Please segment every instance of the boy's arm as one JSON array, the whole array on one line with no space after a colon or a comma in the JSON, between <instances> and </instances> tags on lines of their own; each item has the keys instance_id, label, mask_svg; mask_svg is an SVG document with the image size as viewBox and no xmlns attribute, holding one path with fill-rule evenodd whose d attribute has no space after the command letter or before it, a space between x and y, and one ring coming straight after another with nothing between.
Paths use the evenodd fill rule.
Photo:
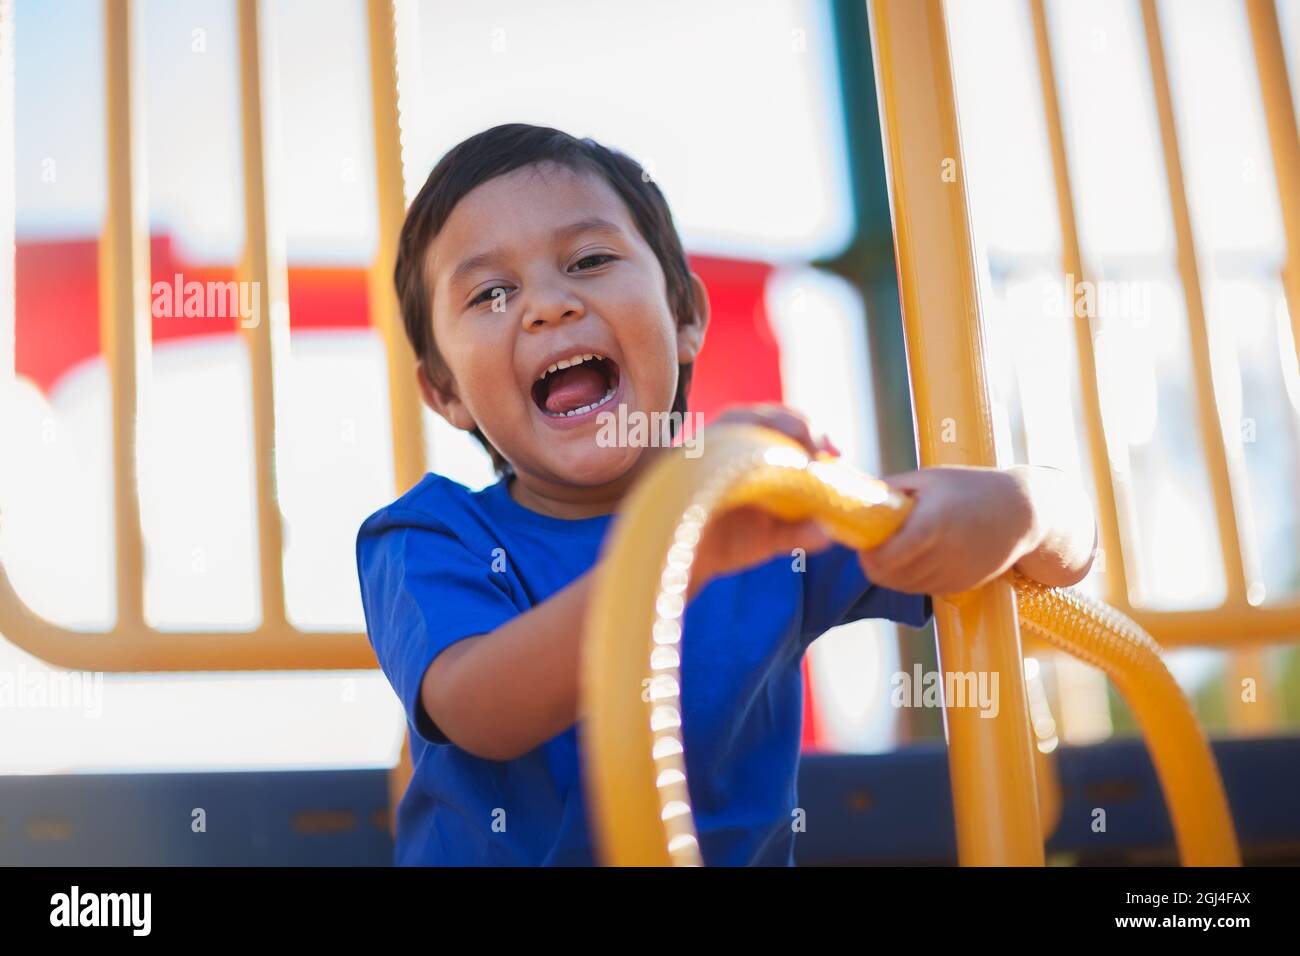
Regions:
<instances>
[{"instance_id":1,"label":"boy's arm","mask_svg":"<svg viewBox=\"0 0 1300 956\"><path fill-rule=\"evenodd\" d=\"M504 761L519 757L572 726L578 717L581 641L595 573L594 567L542 602L489 633L461 640L438 655L421 681L421 701L429 717L446 736L463 750L484 758ZM688 599L693 597L708 579L699 573L688 588Z\"/></svg>"},{"instance_id":2,"label":"boy's arm","mask_svg":"<svg viewBox=\"0 0 1300 956\"><path fill-rule=\"evenodd\" d=\"M1071 586L1083 579L1090 569L1097 546L1097 529L1090 500L1080 484L1058 469L1042 466L1016 466L1009 470L1022 480L1036 521L1032 539L1038 543L1015 563L1016 570L1044 584L1055 587Z\"/></svg>"},{"instance_id":3,"label":"boy's arm","mask_svg":"<svg viewBox=\"0 0 1300 956\"><path fill-rule=\"evenodd\" d=\"M1011 469L931 469L893 479L899 486L922 492L918 505L921 521L907 530L916 547L899 536L905 552L888 558L889 567L876 564L889 545L860 555L870 578L903 591L949 594L988 580L1011 566L1048 586L1069 586L1084 578L1091 564L1097 536L1090 501L1081 487L1063 472L1046 467L1018 466ZM420 698L429 717L459 748L491 760L515 759L569 728L578 718L581 642L595 572L593 568L545 601L486 634L461 640L438 655L421 680ZM796 547L815 552L830 543L813 521L792 526L752 507L732 511L710 527L700 546L688 593L688 601L714 576L735 571Z\"/></svg>"}]
</instances>

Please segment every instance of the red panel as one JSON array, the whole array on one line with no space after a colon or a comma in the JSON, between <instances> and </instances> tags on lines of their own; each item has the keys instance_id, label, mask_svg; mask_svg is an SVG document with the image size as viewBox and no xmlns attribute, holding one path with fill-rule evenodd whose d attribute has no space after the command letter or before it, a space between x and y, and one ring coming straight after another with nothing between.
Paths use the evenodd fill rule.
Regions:
<instances>
[{"instance_id":1,"label":"red panel","mask_svg":"<svg viewBox=\"0 0 1300 956\"><path fill-rule=\"evenodd\" d=\"M770 264L692 255L690 264L704 282L708 291L712 314L704 345L696 364L690 395L690 409L703 412L707 421L729 405L782 400L779 350L768 319L764 297L767 279L773 271Z\"/></svg>"},{"instance_id":2,"label":"red panel","mask_svg":"<svg viewBox=\"0 0 1300 956\"><path fill-rule=\"evenodd\" d=\"M98 244L94 238L49 242L20 242L16 250L16 364L18 373L30 378L48 393L71 368L100 354L98 280ZM369 323L366 269L357 267L290 267L288 281L291 329L363 328ZM165 282L175 290L180 282L180 302L172 291L172 315L150 317L154 343L201 336L235 334L239 320L235 317L204 318L184 315L184 282L226 282L234 280L233 266L195 264L178 257L169 237L157 236L150 242L151 294L155 283Z\"/></svg>"},{"instance_id":3,"label":"red panel","mask_svg":"<svg viewBox=\"0 0 1300 956\"><path fill-rule=\"evenodd\" d=\"M690 397L690 409L704 413L706 422L730 405L783 400L779 346L772 330L765 302L766 283L774 268L767 263L694 256L689 261L707 288L712 309L710 325L694 373ZM823 741L809 661L805 655L802 665L804 696L801 747L805 751L818 749Z\"/></svg>"},{"instance_id":4,"label":"red panel","mask_svg":"<svg viewBox=\"0 0 1300 956\"><path fill-rule=\"evenodd\" d=\"M16 248L15 267L15 296L16 320L15 362L18 373L31 378L47 394L63 374L76 365L99 355L97 242L93 239L75 241L19 243Z\"/></svg>"}]
</instances>

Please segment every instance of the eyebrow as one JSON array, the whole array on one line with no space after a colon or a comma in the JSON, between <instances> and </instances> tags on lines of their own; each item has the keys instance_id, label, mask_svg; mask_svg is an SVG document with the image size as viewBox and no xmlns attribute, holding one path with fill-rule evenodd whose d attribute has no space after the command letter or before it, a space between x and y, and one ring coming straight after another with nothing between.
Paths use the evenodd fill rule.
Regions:
<instances>
[{"instance_id":1,"label":"eyebrow","mask_svg":"<svg viewBox=\"0 0 1300 956\"><path fill-rule=\"evenodd\" d=\"M623 236L623 230L615 224L601 217L589 217L557 228L552 235L553 240L562 241L586 232L598 232L613 236ZM490 266L503 257L503 252L499 247L472 256L460 262L452 272L448 281L449 287L454 287L459 280L469 273L477 269Z\"/></svg>"}]
</instances>

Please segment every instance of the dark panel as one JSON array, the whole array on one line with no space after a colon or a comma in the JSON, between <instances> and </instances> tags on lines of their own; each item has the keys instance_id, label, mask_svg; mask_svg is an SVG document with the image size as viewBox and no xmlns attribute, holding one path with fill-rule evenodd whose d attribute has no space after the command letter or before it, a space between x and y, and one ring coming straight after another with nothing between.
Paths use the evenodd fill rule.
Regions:
<instances>
[{"instance_id":1,"label":"dark panel","mask_svg":"<svg viewBox=\"0 0 1300 956\"><path fill-rule=\"evenodd\" d=\"M389 865L393 847L387 829L387 773L382 770L0 776L0 861L8 865ZM194 832L195 809L204 810L207 832Z\"/></svg>"}]
</instances>

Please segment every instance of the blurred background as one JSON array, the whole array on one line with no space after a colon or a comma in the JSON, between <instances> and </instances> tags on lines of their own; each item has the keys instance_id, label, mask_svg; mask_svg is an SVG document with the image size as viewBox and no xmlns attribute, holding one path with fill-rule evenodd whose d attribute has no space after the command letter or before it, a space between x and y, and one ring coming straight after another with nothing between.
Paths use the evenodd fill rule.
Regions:
<instances>
[{"instance_id":1,"label":"blurred background","mask_svg":"<svg viewBox=\"0 0 1300 956\"><path fill-rule=\"evenodd\" d=\"M730 403L778 399L805 413L856 465L879 475L914 467L915 457L865 12L856 4L817 0L658 3L396 2L404 191L409 200L440 155L465 137L500 122L528 121L595 138L640 160L666 193L694 267L707 282L716 317L697 369L691 407L711 417ZM116 621L111 406L101 338L99 243L106 215L105 5L97 0L9 0L7 28L13 197L12 315L0 305L0 558L16 593L37 616L95 639ZM285 613L306 634L362 630L353 545L360 521L396 496L384 341L372 318L366 282L381 245L366 4L361 0L262 0L261 45L272 234L287 262L287 341L277 386L276 475L284 528ZM1100 291L1094 329L1109 465L1131 501L1122 535L1133 605L1164 610L1214 608L1227 594L1213 496L1195 416L1196 391L1166 176L1139 7L1129 0L1057 0L1046 4L1084 256ZM1280 277L1287 246L1245 6L1234 0L1177 0L1159 5L1226 445L1247 476L1238 515L1245 548L1258 557L1251 605L1293 603L1300 583L1300 374ZM1044 463L1076 472L1091 487L1071 311L1030 11L1024 0L948 0L966 177L981 266L1000 456L1004 463ZM405 731L401 708L379 671L104 674L100 709L0 705L0 775L111 774L386 770L398 762ZM153 316L137 425L145 620L158 631L253 630L261 623L249 346L231 319ZM136 0L131 15L142 209L151 281L232 279L246 244L235 0ZM942 744L942 714L891 707L891 674L934 661L934 634L859 621L817 640L808 657L804 748L811 754L888 754L905 745ZM1291 735L1300 719L1300 656L1292 645L1242 651L1178 648L1168 661L1217 738ZM1033 664L1046 701L1040 747L1092 746L1133 736L1127 713L1097 671L1051 656ZM471 438L424 411L426 467L477 488L494 480L487 457ZM1300 102L1300 0L1275 2L1294 102ZM0 670L25 677L49 667L0 636ZM24 859L54 859L71 823L34 851L10 832L9 849ZM1107 561L1100 560L1083 588L1104 595ZM1258 680L1258 699L1241 704L1242 674Z\"/></svg>"}]
</instances>

